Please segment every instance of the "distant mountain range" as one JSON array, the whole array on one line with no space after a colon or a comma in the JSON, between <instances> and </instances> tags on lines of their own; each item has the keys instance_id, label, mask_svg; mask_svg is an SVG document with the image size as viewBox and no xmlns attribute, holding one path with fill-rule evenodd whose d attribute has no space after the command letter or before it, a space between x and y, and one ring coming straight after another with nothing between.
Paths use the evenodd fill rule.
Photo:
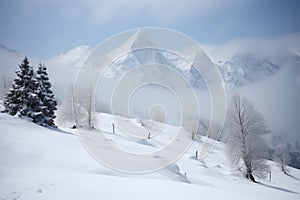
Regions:
<instances>
[{"instance_id":1,"label":"distant mountain range","mask_svg":"<svg viewBox=\"0 0 300 200\"><path fill-rule=\"evenodd\" d=\"M176 70L187 78L194 87L199 88L206 88L205 82L204 82L202 77L193 65L195 59L199 59L197 55L194 55L193 62L189 63L183 59L167 51L156 49L145 49L132 51L132 49L138 48L147 44L148 46L152 46L146 35L142 32L137 32L125 43L116 49L116 51L121 50L125 50L129 53L121 57L110 67L108 69L105 74L108 77L114 77L123 74L123 73L141 65L153 63L157 63L163 65L168 66ZM266 59L260 59L254 56L248 55L235 55L230 60L217 62L216 65L219 70L227 89L231 89L252 83L260 80L277 72L280 68L279 66ZM57 57L60 63L67 65L71 64L78 67L78 63L84 63L82 58L86 58L88 53L92 51L92 49L85 45L75 48L68 52ZM152 73L160 74L158 71L154 72L145 71L145 74ZM164 78L171 78L169 77L161 77ZM154 71L154 68L150 69Z\"/></svg>"}]
</instances>

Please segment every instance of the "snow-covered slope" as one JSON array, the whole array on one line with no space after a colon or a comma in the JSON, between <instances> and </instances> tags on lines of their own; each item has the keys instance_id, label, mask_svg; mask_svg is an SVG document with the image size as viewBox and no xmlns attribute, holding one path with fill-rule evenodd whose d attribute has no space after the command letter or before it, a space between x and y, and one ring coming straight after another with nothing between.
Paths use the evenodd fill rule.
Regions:
<instances>
[{"instance_id":1,"label":"snow-covered slope","mask_svg":"<svg viewBox=\"0 0 300 200\"><path fill-rule=\"evenodd\" d=\"M108 168L97 162L90 156L81 144L76 132L68 129L57 131L44 128L17 117L13 117L0 113L0 199L8 200L13 199L103 199L109 200L120 199L143 199L147 200L160 199L249 199L299 199L300 183L300 171L290 167L290 176L285 175L278 170L274 163L270 161L272 168L272 180L259 180L259 184L251 183L232 169L227 162L224 152L224 145L217 142L212 152L203 160L197 160L194 156L195 151L201 148L203 137L199 142L195 142L180 160L168 167L157 172L140 175L121 173ZM105 135L113 144L119 146L124 150L137 152L157 150L172 138L172 132L162 132L162 137L154 137L149 140L133 139L125 136L117 129L115 135L109 132L114 117L105 113L97 115L98 123L97 127L106 130ZM125 123L136 120L123 118ZM168 131L176 128L166 125Z\"/></svg>"}]
</instances>

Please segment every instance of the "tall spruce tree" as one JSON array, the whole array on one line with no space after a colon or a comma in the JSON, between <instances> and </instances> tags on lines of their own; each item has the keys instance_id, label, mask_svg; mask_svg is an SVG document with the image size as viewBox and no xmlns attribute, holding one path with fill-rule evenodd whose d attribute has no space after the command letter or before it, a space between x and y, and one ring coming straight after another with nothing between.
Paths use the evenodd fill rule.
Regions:
<instances>
[{"instance_id":1,"label":"tall spruce tree","mask_svg":"<svg viewBox=\"0 0 300 200\"><path fill-rule=\"evenodd\" d=\"M35 73L32 68L32 75L28 81L28 84L24 85L25 97L23 101L23 106L19 113L20 118L21 117L25 117L29 118L35 123L40 124L39 122L42 117L41 107L43 106L42 102L38 95L39 83L36 78Z\"/></svg>"},{"instance_id":2,"label":"tall spruce tree","mask_svg":"<svg viewBox=\"0 0 300 200\"><path fill-rule=\"evenodd\" d=\"M40 63L38 67L37 73L36 77L39 85L38 92L37 94L41 101L41 104L40 109L42 113L42 118L39 123L44 126L48 126L55 127L54 119L56 118L55 113L54 111L57 110L56 105L57 107L57 103L54 97L53 91L51 89L51 84L49 80L47 72L47 68L42 64Z\"/></svg>"},{"instance_id":3,"label":"tall spruce tree","mask_svg":"<svg viewBox=\"0 0 300 200\"><path fill-rule=\"evenodd\" d=\"M26 56L20 65L19 64L19 69L20 70L16 71L17 77L14 81L12 87L8 92L4 100L5 111L9 113L11 115L15 115L19 112L20 115L22 110L22 116L28 110L27 103L28 105L28 100L30 93L36 86L33 80L34 74L33 68L29 65L29 62L27 57Z\"/></svg>"}]
</instances>

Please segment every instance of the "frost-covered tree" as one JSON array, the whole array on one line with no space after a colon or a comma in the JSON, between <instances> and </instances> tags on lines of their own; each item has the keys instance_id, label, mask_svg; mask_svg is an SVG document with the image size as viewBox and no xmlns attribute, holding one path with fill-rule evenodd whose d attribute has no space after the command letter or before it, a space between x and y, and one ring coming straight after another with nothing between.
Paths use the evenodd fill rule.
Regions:
<instances>
[{"instance_id":1,"label":"frost-covered tree","mask_svg":"<svg viewBox=\"0 0 300 200\"><path fill-rule=\"evenodd\" d=\"M56 105L57 107L57 103L54 97L53 91L51 89L51 83L48 76L47 69L44 65L40 63L37 70L36 77L38 84L37 94L39 98L41 101L40 111L42 112L42 117L38 123L43 126L47 126L56 127L54 123L54 119L56 118L55 114L55 110L57 110Z\"/></svg>"},{"instance_id":2,"label":"frost-covered tree","mask_svg":"<svg viewBox=\"0 0 300 200\"><path fill-rule=\"evenodd\" d=\"M232 164L239 169L244 173L245 177L255 182L254 176L260 177L264 178L269 171L269 166L268 166L264 157L267 152L267 146L261 136L267 132L263 119L262 115L257 111L256 111L251 103L244 98L242 101L239 94L235 94L232 98L232 102L228 111L227 126L226 124L228 136L226 148L228 157Z\"/></svg>"},{"instance_id":3,"label":"frost-covered tree","mask_svg":"<svg viewBox=\"0 0 300 200\"><path fill-rule=\"evenodd\" d=\"M196 141L201 141L201 136L203 136L207 135L208 131L209 122L205 119L203 119L198 121L196 120L190 120L189 126L191 127L192 139Z\"/></svg>"},{"instance_id":4,"label":"frost-covered tree","mask_svg":"<svg viewBox=\"0 0 300 200\"><path fill-rule=\"evenodd\" d=\"M73 88L72 86L68 87L70 88L67 93L63 99L62 103L59 106L57 112L57 118L56 120L59 125L65 126L69 126L74 128L76 127L75 114L73 108L74 95Z\"/></svg>"},{"instance_id":5,"label":"frost-covered tree","mask_svg":"<svg viewBox=\"0 0 300 200\"><path fill-rule=\"evenodd\" d=\"M287 165L289 165L291 161L291 159L286 147L282 145L280 145L275 149L273 157L275 162L276 161L278 164L278 165L282 171L283 172L286 174L287 174Z\"/></svg>"},{"instance_id":6,"label":"frost-covered tree","mask_svg":"<svg viewBox=\"0 0 300 200\"><path fill-rule=\"evenodd\" d=\"M7 77L5 75L1 77L0 84L0 100L4 100L5 96L7 93L9 88L6 86L11 85L6 81L8 81Z\"/></svg>"},{"instance_id":7,"label":"frost-covered tree","mask_svg":"<svg viewBox=\"0 0 300 200\"><path fill-rule=\"evenodd\" d=\"M89 86L85 86L86 90L87 91L81 90L75 90L75 87L73 93L73 104L72 108L73 110L76 127L84 127L92 129L94 128L94 123L93 125L95 109L94 102L94 95L95 91L94 91L92 86L91 85Z\"/></svg>"},{"instance_id":8,"label":"frost-covered tree","mask_svg":"<svg viewBox=\"0 0 300 200\"><path fill-rule=\"evenodd\" d=\"M92 86L89 90L89 93L87 99L88 104L87 108L86 112L87 110L88 120L87 118L89 128L93 129L94 128L93 123L93 116L94 112L93 105L93 93Z\"/></svg>"}]
</instances>

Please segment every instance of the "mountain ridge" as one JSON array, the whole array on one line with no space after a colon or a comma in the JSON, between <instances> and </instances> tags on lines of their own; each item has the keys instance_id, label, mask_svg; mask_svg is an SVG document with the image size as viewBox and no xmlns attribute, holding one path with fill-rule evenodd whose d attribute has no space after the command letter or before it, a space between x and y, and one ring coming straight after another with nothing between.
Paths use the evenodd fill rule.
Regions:
<instances>
[{"instance_id":1,"label":"mountain ridge","mask_svg":"<svg viewBox=\"0 0 300 200\"><path fill-rule=\"evenodd\" d=\"M121 58L121 62L119 62L111 69L117 74L123 73L121 72L122 67L126 71L140 65L150 63L156 63L172 67L188 77L195 87L206 88L205 83L201 77L201 76L191 65L181 58L172 57L171 53L162 50L152 49L153 44L147 37L143 31L139 30L124 43L121 47L128 49L129 53ZM254 55L241 54L235 55L229 60L214 62L220 72L227 89L231 89L252 83L260 80L277 72L281 68L267 59L256 58ZM71 65L79 67L78 63L83 64L84 61L93 50L91 46L85 44L71 49L68 51L45 61L47 63L59 63L67 65L65 66ZM0 43L0 48L4 49L16 55L17 51L8 48ZM145 46L149 46L149 49L144 50L138 50L130 51L130 50ZM111 70L108 76L112 77L114 75ZM197 55L193 55L194 59L197 59Z\"/></svg>"},{"instance_id":2,"label":"mountain ridge","mask_svg":"<svg viewBox=\"0 0 300 200\"><path fill-rule=\"evenodd\" d=\"M0 43L0 49L6 50L13 53L17 53L17 51L9 48L4 45L5 44Z\"/></svg>"}]
</instances>

